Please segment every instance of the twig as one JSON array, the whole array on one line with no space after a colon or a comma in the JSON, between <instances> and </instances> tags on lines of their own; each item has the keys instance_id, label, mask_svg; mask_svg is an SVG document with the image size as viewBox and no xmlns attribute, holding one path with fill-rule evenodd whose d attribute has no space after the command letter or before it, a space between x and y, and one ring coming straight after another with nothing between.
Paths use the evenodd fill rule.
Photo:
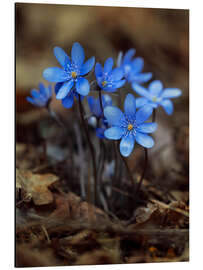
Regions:
<instances>
[{"instance_id":1,"label":"twig","mask_svg":"<svg viewBox=\"0 0 203 270\"><path fill-rule=\"evenodd\" d=\"M133 195L132 195L127 192L123 191L118 188L114 186L110 187L113 188L111 189L123 195L128 197L132 197L133 199Z\"/></svg>"},{"instance_id":2,"label":"twig","mask_svg":"<svg viewBox=\"0 0 203 270\"><path fill-rule=\"evenodd\" d=\"M181 214L185 216L185 217L189 217L189 213L181 209L177 208L174 207L166 204L162 202L158 201L154 199L149 200L153 203L157 204L166 209L169 209Z\"/></svg>"},{"instance_id":3,"label":"twig","mask_svg":"<svg viewBox=\"0 0 203 270\"><path fill-rule=\"evenodd\" d=\"M47 239L48 243L51 243L48 233L44 225L41 225L41 227Z\"/></svg>"}]
</instances>

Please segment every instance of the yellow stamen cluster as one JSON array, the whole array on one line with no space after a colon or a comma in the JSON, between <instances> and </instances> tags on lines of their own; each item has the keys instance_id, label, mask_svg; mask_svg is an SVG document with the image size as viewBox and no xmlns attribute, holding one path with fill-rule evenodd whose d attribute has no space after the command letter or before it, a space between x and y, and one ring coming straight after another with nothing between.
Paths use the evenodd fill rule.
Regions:
<instances>
[{"instance_id":1,"label":"yellow stamen cluster","mask_svg":"<svg viewBox=\"0 0 203 270\"><path fill-rule=\"evenodd\" d=\"M128 124L127 130L128 129L130 132L133 128L133 125L132 124Z\"/></svg>"},{"instance_id":2,"label":"yellow stamen cluster","mask_svg":"<svg viewBox=\"0 0 203 270\"><path fill-rule=\"evenodd\" d=\"M152 99L153 102L157 102L157 97L155 95Z\"/></svg>"},{"instance_id":3,"label":"yellow stamen cluster","mask_svg":"<svg viewBox=\"0 0 203 270\"><path fill-rule=\"evenodd\" d=\"M74 71L72 71L71 74L72 78L76 79L75 78L77 77L77 73Z\"/></svg>"},{"instance_id":4,"label":"yellow stamen cluster","mask_svg":"<svg viewBox=\"0 0 203 270\"><path fill-rule=\"evenodd\" d=\"M102 84L103 88L107 83L107 81L103 81Z\"/></svg>"}]
</instances>

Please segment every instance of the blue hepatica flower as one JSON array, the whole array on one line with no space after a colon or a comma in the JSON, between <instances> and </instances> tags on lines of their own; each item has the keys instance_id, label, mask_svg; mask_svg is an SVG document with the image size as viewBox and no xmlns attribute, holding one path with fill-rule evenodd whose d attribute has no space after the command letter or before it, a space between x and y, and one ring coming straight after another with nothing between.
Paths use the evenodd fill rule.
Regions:
<instances>
[{"instance_id":1,"label":"blue hepatica flower","mask_svg":"<svg viewBox=\"0 0 203 270\"><path fill-rule=\"evenodd\" d=\"M95 57L92 57L84 63L85 56L83 47L77 42L73 44L71 52L71 60L69 57L64 51L64 50L59 47L54 47L54 52L55 56L62 68L56 67L52 67L48 68L43 71L43 77L48 81L57 83L56 99L63 99L68 98L64 101L61 102L65 107L70 108L72 105L70 106L71 102L73 104L73 99L74 93L80 94L80 95L84 96L88 95L89 91L90 91L90 87L89 83L87 79L82 76L84 76L91 71L94 65L95 61Z\"/></svg>"},{"instance_id":2,"label":"blue hepatica flower","mask_svg":"<svg viewBox=\"0 0 203 270\"><path fill-rule=\"evenodd\" d=\"M111 127L107 129L104 133L105 137L109 139L116 140L121 139L120 144L120 150L121 154L125 157L129 156L133 150L135 141L139 144L144 147L149 148L153 147L154 143L153 138L146 134L153 133L157 128L157 123L144 123L151 115L153 110L152 106L146 105L141 108L136 112L136 100L132 94L128 94L125 99L124 106L124 114L118 107L109 106L104 109L104 114L106 118L108 123Z\"/></svg>"},{"instance_id":3,"label":"blue hepatica flower","mask_svg":"<svg viewBox=\"0 0 203 270\"><path fill-rule=\"evenodd\" d=\"M133 57L136 51L134 50L136 49L131 49L127 51L123 57L122 51L120 54L119 52L119 54L117 62L117 66L122 68L124 73L125 78L126 78L129 83L135 82L139 84L146 82L150 80L152 76L152 73L141 73L143 69L144 65L144 61L143 58L139 57L137 57L133 59Z\"/></svg>"},{"instance_id":4,"label":"blue hepatica flower","mask_svg":"<svg viewBox=\"0 0 203 270\"><path fill-rule=\"evenodd\" d=\"M95 74L97 82L100 88L105 91L110 92L115 92L116 90L124 85L126 81L125 79L122 79L124 75L122 68L118 68L118 67L113 69L113 67L114 63L112 58L109 58L105 61L104 66L103 68L100 63L96 63L95 68Z\"/></svg>"},{"instance_id":5,"label":"blue hepatica flower","mask_svg":"<svg viewBox=\"0 0 203 270\"><path fill-rule=\"evenodd\" d=\"M173 104L170 98L175 98L180 97L182 93L180 89L176 88L167 88L163 89L163 85L161 81L157 80L155 80L149 84L148 90L141 86L135 83L131 84L135 92L142 96L142 97L136 99L136 107L140 107L147 104L152 106L153 108L157 108L158 106L162 106L167 114L170 115L173 113Z\"/></svg>"},{"instance_id":6,"label":"blue hepatica flower","mask_svg":"<svg viewBox=\"0 0 203 270\"><path fill-rule=\"evenodd\" d=\"M52 88L50 84L48 87L46 87L41 83L39 83L38 88L39 86L39 90L35 89L32 89L31 92L30 91L32 97L28 96L26 97L27 101L34 105L39 107L43 107L47 106L51 99L52 95Z\"/></svg>"},{"instance_id":7,"label":"blue hepatica flower","mask_svg":"<svg viewBox=\"0 0 203 270\"><path fill-rule=\"evenodd\" d=\"M99 120L100 117L100 120L99 127L96 127L96 133L97 137L101 138L105 138L104 135L104 131L107 129L108 125L108 124L104 116L100 105L100 101L99 98L95 99L91 96L87 98L90 109L90 110L94 116L90 117L89 123L91 124L91 122L93 126L96 126L94 121L95 117ZM102 95L102 101L103 109L108 106L112 106L112 99L109 95L105 94L106 95Z\"/></svg>"}]
</instances>

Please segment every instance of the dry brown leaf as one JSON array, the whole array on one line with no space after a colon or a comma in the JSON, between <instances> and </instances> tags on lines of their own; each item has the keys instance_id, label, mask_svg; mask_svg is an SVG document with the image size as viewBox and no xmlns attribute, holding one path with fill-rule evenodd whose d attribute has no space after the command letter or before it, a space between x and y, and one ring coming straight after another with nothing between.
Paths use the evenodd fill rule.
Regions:
<instances>
[{"instance_id":1,"label":"dry brown leaf","mask_svg":"<svg viewBox=\"0 0 203 270\"><path fill-rule=\"evenodd\" d=\"M100 209L90 204L85 201L82 201L80 197L75 194L71 192L67 193L59 194L54 194L55 198L56 208L50 216L51 218L62 219L70 218L73 220L82 220L85 222L97 222L106 220L108 217L106 213Z\"/></svg>"},{"instance_id":2,"label":"dry brown leaf","mask_svg":"<svg viewBox=\"0 0 203 270\"><path fill-rule=\"evenodd\" d=\"M25 192L24 197L30 196L33 200L35 205L44 205L49 204L53 202L53 195L51 191L47 188L50 186L57 181L58 181L58 177L56 175L50 174L34 174L30 171L24 171L16 170L16 186L17 188L21 188Z\"/></svg>"},{"instance_id":3,"label":"dry brown leaf","mask_svg":"<svg viewBox=\"0 0 203 270\"><path fill-rule=\"evenodd\" d=\"M157 210L157 206L155 204L149 203L148 202L147 207L140 207L135 210L134 215L136 219L137 224L138 223L142 223L148 220L151 216L153 212Z\"/></svg>"}]
</instances>

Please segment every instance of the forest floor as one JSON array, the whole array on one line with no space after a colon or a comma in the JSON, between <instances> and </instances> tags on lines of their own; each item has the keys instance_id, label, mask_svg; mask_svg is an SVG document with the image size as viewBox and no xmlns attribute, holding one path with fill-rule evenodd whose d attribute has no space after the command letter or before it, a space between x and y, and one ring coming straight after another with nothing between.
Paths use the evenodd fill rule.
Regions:
<instances>
[{"instance_id":1,"label":"forest floor","mask_svg":"<svg viewBox=\"0 0 203 270\"><path fill-rule=\"evenodd\" d=\"M177 136L188 136L186 128L181 128L176 136L176 161L184 164L179 172L173 170L162 172L161 178L155 181L156 175L153 168L153 159L149 162L149 166L139 194L132 194L131 183L122 164L118 165L122 168L118 176L118 181L113 182L110 167L112 156L106 157L99 193L103 202L96 207L91 201L93 191L92 189L90 164L85 139L81 134L82 160L78 145L78 128L63 130L43 111L31 110L23 114L19 114L17 119L16 168L16 266L50 266L96 264L187 261L189 258L189 206L187 154L181 140ZM138 164L133 175L135 180L139 179L143 162L142 151L138 148L133 158L128 160L129 167L134 172L134 163ZM84 177L86 194L81 194L81 177ZM66 127L70 126L73 118L67 120ZM99 143L94 146L99 148ZM158 153L154 154L158 159ZM111 153L111 147L108 152Z\"/></svg>"}]
</instances>

